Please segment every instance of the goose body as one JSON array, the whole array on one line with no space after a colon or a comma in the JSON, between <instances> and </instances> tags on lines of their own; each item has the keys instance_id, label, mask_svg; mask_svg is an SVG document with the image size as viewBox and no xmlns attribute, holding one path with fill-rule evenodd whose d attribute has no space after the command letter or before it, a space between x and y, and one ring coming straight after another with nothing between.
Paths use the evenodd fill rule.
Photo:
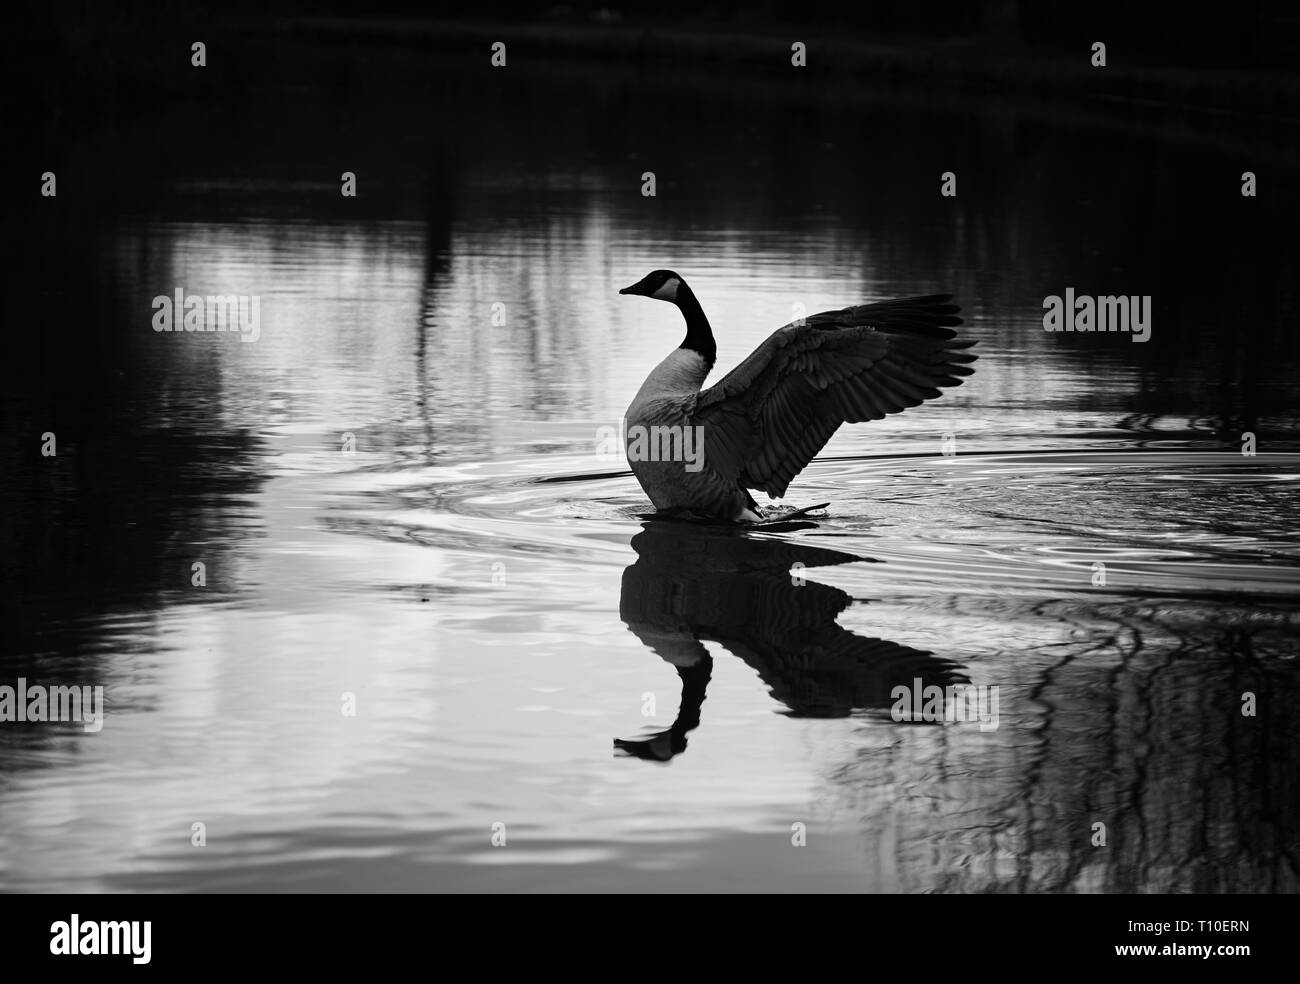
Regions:
<instances>
[{"instance_id":1,"label":"goose body","mask_svg":"<svg viewBox=\"0 0 1300 984\"><path fill-rule=\"evenodd\" d=\"M706 517L753 521L762 518L751 498L737 482L708 467L706 459L698 470L692 470L691 458L702 456L695 412L701 387L712 366L702 355L689 349L679 348L670 353L649 375L628 408L625 420L625 444L632 471L656 509L666 512L683 511ZM677 447L682 453L674 456Z\"/></svg>"},{"instance_id":2,"label":"goose body","mask_svg":"<svg viewBox=\"0 0 1300 984\"><path fill-rule=\"evenodd\" d=\"M842 423L879 419L940 395L940 387L954 386L972 372L971 340L958 338L951 328L962 323L947 294L880 302L817 314L779 329L713 387L701 389L716 360L716 342L701 306L685 280L670 270L657 270L619 293L646 296L676 304L687 322L684 342L652 370L631 402L626 415L626 448L632 471L657 510L730 521L757 521L763 516L749 489L763 490L772 498L783 497L791 480L812 460Z\"/></svg>"}]
</instances>

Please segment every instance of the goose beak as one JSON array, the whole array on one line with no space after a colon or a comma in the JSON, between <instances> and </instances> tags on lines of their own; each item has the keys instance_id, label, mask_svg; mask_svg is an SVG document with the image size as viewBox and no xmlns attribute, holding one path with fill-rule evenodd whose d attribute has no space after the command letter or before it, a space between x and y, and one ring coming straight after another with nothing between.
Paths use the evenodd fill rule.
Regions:
<instances>
[{"instance_id":1,"label":"goose beak","mask_svg":"<svg viewBox=\"0 0 1300 984\"><path fill-rule=\"evenodd\" d=\"M637 285L635 284L618 290L620 295L627 295L639 293L636 289Z\"/></svg>"},{"instance_id":2,"label":"goose beak","mask_svg":"<svg viewBox=\"0 0 1300 984\"><path fill-rule=\"evenodd\" d=\"M619 291L619 295L637 295L648 296L649 292L646 286L646 279L643 278L641 281L624 288Z\"/></svg>"}]
</instances>

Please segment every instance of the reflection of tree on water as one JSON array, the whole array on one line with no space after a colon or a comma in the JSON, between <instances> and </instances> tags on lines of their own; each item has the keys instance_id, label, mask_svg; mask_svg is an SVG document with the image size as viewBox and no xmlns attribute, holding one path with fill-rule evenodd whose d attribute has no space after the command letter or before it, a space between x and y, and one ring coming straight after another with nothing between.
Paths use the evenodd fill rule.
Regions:
<instances>
[{"instance_id":1,"label":"reflection of tree on water","mask_svg":"<svg viewBox=\"0 0 1300 984\"><path fill-rule=\"evenodd\" d=\"M1002 691L1002 727L990 736L965 726L908 730L906 740L877 742L834 771L825 797L834 798L837 816L861 829L877 879L896 881L898 890L970 892L1292 892L1300 890L1300 784L1296 750L1300 745L1294 621L1262 622L1258 610L1207 610L1193 603L1137 608L1119 603L1081 613L1077 603L1054 601L1030 607L1003 600L992 603L1007 622L1059 626L1062 643L1027 646L992 671ZM1256 694L1256 717L1241 714L1245 692ZM1105 845L1095 844L1098 823L1104 824Z\"/></svg>"},{"instance_id":2,"label":"reflection of tree on water","mask_svg":"<svg viewBox=\"0 0 1300 984\"><path fill-rule=\"evenodd\" d=\"M0 421L0 491L7 508L0 530L0 590L5 600L0 643L0 683L54 686L113 685L122 671L119 656L140 646L141 626L166 607L224 601L246 587L233 576L239 547L259 533L250 506L265 484L263 443L251 429L229 423L227 382L212 338L158 337L149 329L149 296L178 282L169 265L179 248L175 234L141 225L108 237L97 231L107 204L90 201L48 223L31 223L22 254L11 258L11 275L24 286L3 301L11 323L23 328L11 334L0 376L5 406ZM31 751L60 742L58 730L34 725L0 727L0 774L50 763ZM105 252L149 258L153 265L139 293L115 291L106 282ZM195 561L204 563L206 586L195 590ZM42 454L49 433L53 454Z\"/></svg>"},{"instance_id":3,"label":"reflection of tree on water","mask_svg":"<svg viewBox=\"0 0 1300 984\"><path fill-rule=\"evenodd\" d=\"M861 562L866 558L789 541L750 536L727 528L654 520L631 541L639 559L624 571L619 615L644 644L675 667L683 685L680 711L671 728L638 739L614 741L619 750L639 757L664 761L686 749L686 733L698 726L713 661L703 642L716 642L752 666L793 717L846 717L853 709L890 707L894 685L911 685L916 678L942 686L965 680L950 661L888 641L862 637L840 627L834 620L853 600L844 592L791 573L797 563L806 568Z\"/></svg>"}]
</instances>

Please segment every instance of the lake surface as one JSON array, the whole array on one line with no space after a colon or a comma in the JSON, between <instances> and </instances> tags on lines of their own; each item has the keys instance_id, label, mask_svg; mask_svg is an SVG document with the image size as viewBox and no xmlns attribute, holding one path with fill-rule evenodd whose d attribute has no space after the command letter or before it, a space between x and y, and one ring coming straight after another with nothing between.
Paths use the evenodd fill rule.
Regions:
<instances>
[{"instance_id":1,"label":"lake surface","mask_svg":"<svg viewBox=\"0 0 1300 984\"><path fill-rule=\"evenodd\" d=\"M61 153L58 200L17 218L3 410L6 632L0 682L104 686L104 728L0 723L0 889L10 891L469 891L1256 892L1300 889L1300 532L1300 350L1296 327L1295 157L1272 130L1070 112L982 97L648 74L428 62L410 53L322 53L254 61L205 92L164 91L153 113L102 112L44 135ZM796 313L937 290L955 294L980 355L974 376L938 401L876 423L843 428L789 490L789 506L831 502L824 515L755 533L658 521L622 458L601 448L647 371L681 339L675 310L616 292L658 266L688 277L719 337L718 377ZM1065 291L1153 296L1152 339L1044 332L1042 300ZM152 298L176 291L260 297L260 336L154 332ZM894 720L894 686L996 686L997 722ZM1268 177L1255 200L1239 196L1243 160ZM339 196L342 171L357 174L357 198ZM957 173L957 199L938 195L947 170Z\"/></svg>"}]
</instances>

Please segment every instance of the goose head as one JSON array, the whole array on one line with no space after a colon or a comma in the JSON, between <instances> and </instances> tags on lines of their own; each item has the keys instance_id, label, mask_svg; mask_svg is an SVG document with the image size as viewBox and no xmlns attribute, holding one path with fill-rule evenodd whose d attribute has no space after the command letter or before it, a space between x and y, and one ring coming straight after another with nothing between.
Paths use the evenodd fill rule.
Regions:
<instances>
[{"instance_id":1,"label":"goose head","mask_svg":"<svg viewBox=\"0 0 1300 984\"><path fill-rule=\"evenodd\" d=\"M638 282L619 291L623 295L639 295L675 303L679 301L679 292L690 289L685 287L683 279L673 271L660 269L651 272Z\"/></svg>"},{"instance_id":2,"label":"goose head","mask_svg":"<svg viewBox=\"0 0 1300 984\"><path fill-rule=\"evenodd\" d=\"M686 320L687 334L680 347L697 354L702 358L705 374L711 369L716 359L716 345L709 322L692 290L680 275L670 270L659 269L653 271L636 283L619 291L620 294L644 296L673 303Z\"/></svg>"}]
</instances>

